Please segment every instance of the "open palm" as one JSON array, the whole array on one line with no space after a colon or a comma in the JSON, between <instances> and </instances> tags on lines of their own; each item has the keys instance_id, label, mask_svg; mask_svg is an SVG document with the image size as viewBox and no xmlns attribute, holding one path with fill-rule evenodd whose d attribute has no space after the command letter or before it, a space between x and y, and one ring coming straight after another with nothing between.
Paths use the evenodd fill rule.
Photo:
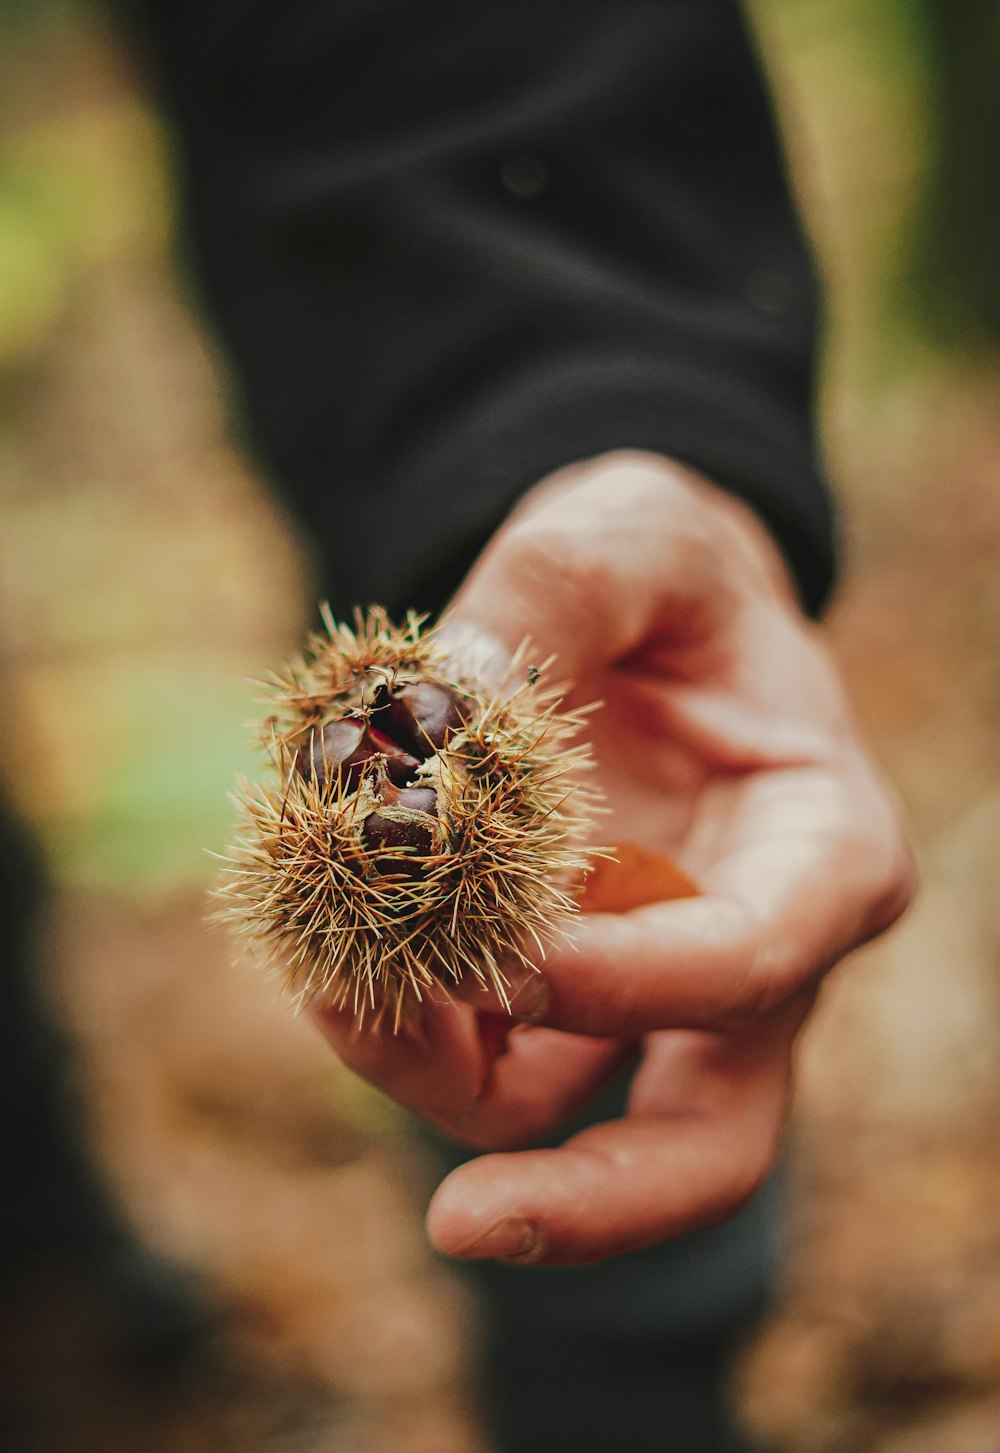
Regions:
<instances>
[{"instance_id":1,"label":"open palm","mask_svg":"<svg viewBox=\"0 0 1000 1453\"><path fill-rule=\"evenodd\" d=\"M360 1036L337 1014L322 1011L324 1028L346 1061L395 1097L487 1154L451 1173L430 1205L430 1235L451 1254L549 1262L586 1262L634 1249L734 1214L773 1165L788 1109L794 1040L827 968L896 918L912 892L912 869L889 798L862 749L818 631L800 614L774 544L745 507L678 467L649 455L614 455L563 471L533 491L492 541L448 613L454 629L484 632L511 649L529 635L573 685L574 704L600 700L591 735L610 815L600 821L603 841L633 841L676 858L699 884L702 896L579 918L572 946L554 948L515 997L513 1018L487 999L429 1009L418 1037ZM517 1149L548 1133L637 1052L640 1056L624 1119L588 1127L557 1149Z\"/></svg>"}]
</instances>

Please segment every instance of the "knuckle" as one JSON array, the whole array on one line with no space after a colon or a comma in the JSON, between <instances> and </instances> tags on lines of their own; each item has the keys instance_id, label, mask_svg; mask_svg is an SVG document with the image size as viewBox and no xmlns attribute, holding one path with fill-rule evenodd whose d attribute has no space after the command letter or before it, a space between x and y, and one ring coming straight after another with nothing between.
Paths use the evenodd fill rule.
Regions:
<instances>
[{"instance_id":1,"label":"knuckle","mask_svg":"<svg viewBox=\"0 0 1000 1453\"><path fill-rule=\"evenodd\" d=\"M641 984L624 982L619 978L613 982L591 984L584 993L576 983L556 1001L556 1011L552 1022L575 1033L616 1040L629 1040L641 1037L657 1026L656 1006L642 993Z\"/></svg>"},{"instance_id":2,"label":"knuckle","mask_svg":"<svg viewBox=\"0 0 1000 1453\"><path fill-rule=\"evenodd\" d=\"M901 839L896 852L896 859L887 881L876 903L873 915L873 935L877 935L887 930L905 913L915 898L919 885L919 873L914 856L908 845Z\"/></svg>"},{"instance_id":3,"label":"knuckle","mask_svg":"<svg viewBox=\"0 0 1000 1453\"><path fill-rule=\"evenodd\" d=\"M576 585L607 584L608 571L600 540L592 530L561 523L542 521L524 523L512 530L507 542L511 565L527 582L545 584L555 578Z\"/></svg>"},{"instance_id":4,"label":"knuckle","mask_svg":"<svg viewBox=\"0 0 1000 1453\"><path fill-rule=\"evenodd\" d=\"M515 527L507 540L507 574L511 587L526 598L545 603L563 619L591 620L602 615L614 594L615 584L607 555L592 531L536 523Z\"/></svg>"},{"instance_id":5,"label":"knuckle","mask_svg":"<svg viewBox=\"0 0 1000 1453\"><path fill-rule=\"evenodd\" d=\"M733 1167L725 1184L721 1189L718 1204L719 1220L728 1220L739 1214L753 1199L761 1189L772 1169L773 1155L762 1147L755 1145L752 1152L746 1154L738 1165Z\"/></svg>"},{"instance_id":6,"label":"knuckle","mask_svg":"<svg viewBox=\"0 0 1000 1453\"><path fill-rule=\"evenodd\" d=\"M786 954L764 948L748 960L743 973L717 1018L715 1027L728 1032L737 1032L748 1029L781 1005L788 996L789 987L785 981L787 970L784 962Z\"/></svg>"},{"instance_id":7,"label":"knuckle","mask_svg":"<svg viewBox=\"0 0 1000 1453\"><path fill-rule=\"evenodd\" d=\"M764 1130L758 1126L755 1131L744 1135L739 1146L727 1159L726 1170L720 1177L712 1195L704 1207L705 1224L717 1224L733 1218L743 1210L760 1191L773 1170L780 1144L780 1128Z\"/></svg>"},{"instance_id":8,"label":"knuckle","mask_svg":"<svg viewBox=\"0 0 1000 1453\"><path fill-rule=\"evenodd\" d=\"M918 868L896 807L888 794L880 790L871 813L871 827L866 837L854 843L850 850L856 886L864 907L859 923L858 942L863 944L888 930L906 911L916 895L919 884Z\"/></svg>"}]
</instances>

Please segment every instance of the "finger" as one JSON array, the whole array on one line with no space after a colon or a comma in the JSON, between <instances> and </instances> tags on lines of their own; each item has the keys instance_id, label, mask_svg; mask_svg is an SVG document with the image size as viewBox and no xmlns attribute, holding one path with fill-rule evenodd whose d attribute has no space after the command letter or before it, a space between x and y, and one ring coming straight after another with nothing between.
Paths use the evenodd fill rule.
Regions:
<instances>
[{"instance_id":1,"label":"finger","mask_svg":"<svg viewBox=\"0 0 1000 1453\"><path fill-rule=\"evenodd\" d=\"M468 623L481 628L514 651L526 637L557 658L559 673L576 679L639 648L655 621L668 616L674 631L694 637L707 633L731 598L718 553L709 541L693 485L695 477L678 466L646 456L621 454L569 468L550 478L494 537L450 607L446 619L449 624Z\"/></svg>"},{"instance_id":2,"label":"finger","mask_svg":"<svg viewBox=\"0 0 1000 1453\"><path fill-rule=\"evenodd\" d=\"M879 794L851 789L819 768L764 774L749 788L739 816L729 828L729 850L699 876L705 896L641 908L625 914L585 914L574 924L572 945L548 948L542 967L547 1005L536 988L531 1021L577 1033L609 1037L638 1034L672 1026L723 1029L745 1024L786 999L866 938L881 930L903 905L908 892L905 853L891 810Z\"/></svg>"},{"instance_id":3,"label":"finger","mask_svg":"<svg viewBox=\"0 0 1000 1453\"><path fill-rule=\"evenodd\" d=\"M628 1045L519 1026L506 1014L477 1013L467 1006L428 1005L418 1031L396 1035L369 1029L358 1030L347 1013L325 1007L316 1011L321 1028L347 1066L371 1084L465 1143L483 1149L517 1146L539 1138L584 1105L634 1050Z\"/></svg>"},{"instance_id":4,"label":"finger","mask_svg":"<svg viewBox=\"0 0 1000 1453\"><path fill-rule=\"evenodd\" d=\"M455 618L442 621L434 633L436 643L444 650L458 678L476 682L484 693L501 691L510 681L512 660L510 651L493 635L468 621Z\"/></svg>"},{"instance_id":5,"label":"finger","mask_svg":"<svg viewBox=\"0 0 1000 1453\"><path fill-rule=\"evenodd\" d=\"M635 1047L629 1043L563 1034L522 1024L509 1034L503 1052L497 1056L471 1109L451 1128L464 1142L484 1150L507 1149L530 1144L568 1120L591 1099L623 1064L635 1054Z\"/></svg>"},{"instance_id":6,"label":"finger","mask_svg":"<svg viewBox=\"0 0 1000 1453\"><path fill-rule=\"evenodd\" d=\"M663 1239L714 1224L736 1213L762 1182L776 1157L787 1111L791 1065L791 1045L802 1011L777 1018L763 1033L719 1043L717 1036L661 1036L664 1043L678 1038L684 1067L668 1043L663 1062L647 1075L628 1118L588 1128L558 1149L485 1156L454 1171L437 1191L428 1213L428 1235L443 1252L468 1259L495 1258L516 1262L582 1264L641 1249Z\"/></svg>"},{"instance_id":7,"label":"finger","mask_svg":"<svg viewBox=\"0 0 1000 1453\"><path fill-rule=\"evenodd\" d=\"M463 1005L424 1004L419 1024L394 1035L387 1028L357 1027L352 1013L326 1006L314 1008L317 1023L347 1067L403 1105L440 1124L455 1124L473 1105L482 1088L492 1062L502 1046L494 1035L481 1036L475 1011Z\"/></svg>"},{"instance_id":8,"label":"finger","mask_svg":"<svg viewBox=\"0 0 1000 1453\"><path fill-rule=\"evenodd\" d=\"M468 1004L479 1014L505 1015L520 1023L532 1023L537 1012L544 1011L548 1004L548 992L540 972L535 968L515 964L503 967L508 982L502 991L493 983L481 983L468 975L453 990L457 1002Z\"/></svg>"}]
</instances>

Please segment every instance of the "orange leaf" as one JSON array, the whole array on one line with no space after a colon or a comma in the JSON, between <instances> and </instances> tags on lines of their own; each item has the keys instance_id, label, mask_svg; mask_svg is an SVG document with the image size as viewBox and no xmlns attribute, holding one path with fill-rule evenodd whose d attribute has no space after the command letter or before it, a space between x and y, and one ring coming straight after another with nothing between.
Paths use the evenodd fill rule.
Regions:
<instances>
[{"instance_id":1,"label":"orange leaf","mask_svg":"<svg viewBox=\"0 0 1000 1453\"><path fill-rule=\"evenodd\" d=\"M651 903L699 895L699 888L677 865L663 855L631 843L620 843L613 848L614 860L599 859L587 879L581 903L584 912L622 912Z\"/></svg>"}]
</instances>

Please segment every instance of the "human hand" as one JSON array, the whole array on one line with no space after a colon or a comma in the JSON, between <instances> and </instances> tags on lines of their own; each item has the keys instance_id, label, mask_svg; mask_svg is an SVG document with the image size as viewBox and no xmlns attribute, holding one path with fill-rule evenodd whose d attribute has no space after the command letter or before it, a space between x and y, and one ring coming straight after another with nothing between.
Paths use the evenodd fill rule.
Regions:
<instances>
[{"instance_id":1,"label":"human hand","mask_svg":"<svg viewBox=\"0 0 1000 1453\"><path fill-rule=\"evenodd\" d=\"M600 823L603 841L632 840L678 860L699 884L703 896L616 913L584 913L573 925L573 945L546 950L541 971L519 987L510 1017L491 1000L427 1006L420 1036L355 1033L348 1015L322 1009L322 1026L346 1063L391 1095L486 1154L451 1173L432 1199L427 1226L436 1245L455 1256L579 1264L640 1248L734 1215L757 1188L777 1155L788 1108L795 1038L828 967L892 923L910 899L914 872L890 800L860 743L819 629L803 617L771 537L748 508L681 467L652 455L612 454L558 472L528 494L483 553L447 614L455 627L472 626L513 650L527 635L574 685L569 704L604 703L591 720L598 776L612 814ZM557 1149L517 1150L561 1123L637 1052L640 1057L625 1118L586 1128Z\"/></svg>"}]
</instances>

